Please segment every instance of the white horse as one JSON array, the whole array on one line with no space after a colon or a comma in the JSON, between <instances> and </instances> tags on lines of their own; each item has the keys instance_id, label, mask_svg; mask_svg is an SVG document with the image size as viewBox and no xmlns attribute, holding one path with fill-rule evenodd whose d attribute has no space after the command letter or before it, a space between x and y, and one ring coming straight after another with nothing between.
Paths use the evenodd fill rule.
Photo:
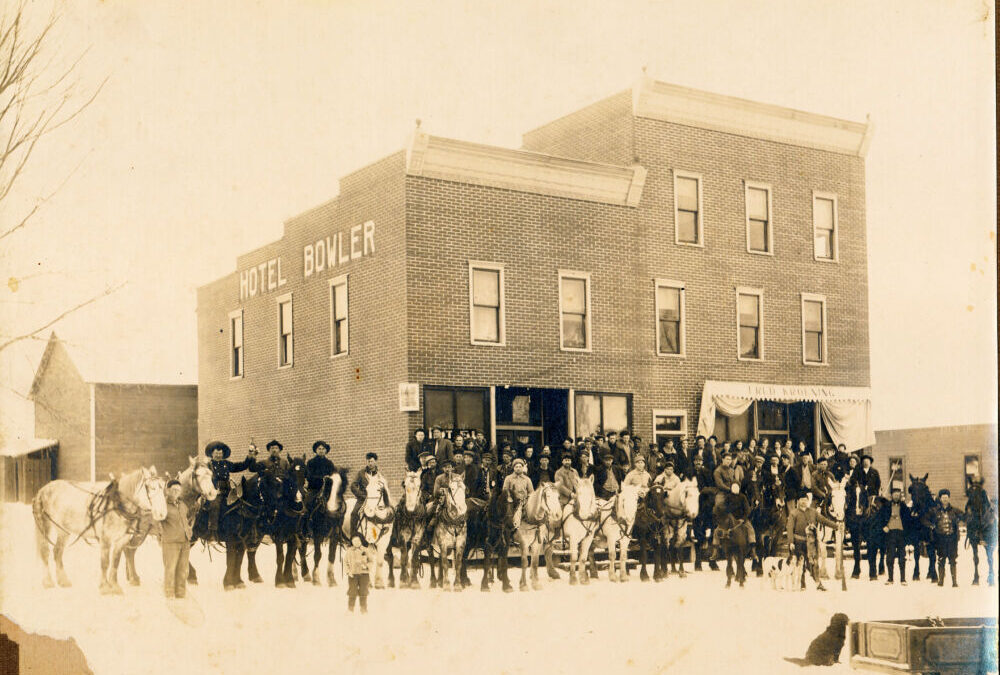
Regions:
<instances>
[{"instance_id":1,"label":"white horse","mask_svg":"<svg viewBox=\"0 0 1000 675\"><path fill-rule=\"evenodd\" d=\"M71 585L63 567L62 556L68 537L74 537L71 545L82 538L89 543L100 542L101 568L100 593L123 594L117 580L117 572L123 550L137 531L138 524L146 514L151 514L153 520L159 522L166 518L165 480L157 475L155 467L138 469L110 482L89 483L60 480L51 481L41 488L32 502L38 552L45 569L43 584L46 588L53 586L49 568L49 549L51 545L59 585L66 587Z\"/></svg>"},{"instance_id":2,"label":"white horse","mask_svg":"<svg viewBox=\"0 0 1000 675\"><path fill-rule=\"evenodd\" d=\"M681 480L673 490L667 490L665 494L665 513L662 537L663 545L669 557L671 568L676 561L680 568L678 573L681 578L685 577L684 562L681 551L687 540L688 525L697 518L699 511L699 500L700 494L696 479ZM663 568L666 577L666 567Z\"/></svg>"},{"instance_id":3,"label":"white horse","mask_svg":"<svg viewBox=\"0 0 1000 675\"><path fill-rule=\"evenodd\" d=\"M589 578L586 572L585 565L599 524L598 513L593 484L593 474L587 478L577 480L575 498L562 509L563 532L568 540L570 555L569 565L570 585L575 585L579 582L585 584L589 584Z\"/></svg>"},{"instance_id":4,"label":"white horse","mask_svg":"<svg viewBox=\"0 0 1000 675\"><path fill-rule=\"evenodd\" d=\"M636 485L624 485L618 495L612 500L598 501L599 517L598 536L594 538L593 546L596 550L603 543L608 552L609 572L609 582L627 582L627 559L632 527L635 521L640 487ZM618 571L617 576L615 569L615 556L616 544L619 550L617 559Z\"/></svg>"},{"instance_id":5,"label":"white horse","mask_svg":"<svg viewBox=\"0 0 1000 675\"><path fill-rule=\"evenodd\" d=\"M527 590L526 573L530 557L532 586L533 590L542 590L538 577L538 552L544 550L552 533L557 529L562 511L555 483L544 483L530 495L523 507L523 513L515 534L519 545L522 571L520 582L520 590Z\"/></svg>"},{"instance_id":6,"label":"white horse","mask_svg":"<svg viewBox=\"0 0 1000 675\"><path fill-rule=\"evenodd\" d=\"M365 502L362 507L358 528L364 535L365 540L376 547L375 568L372 572L374 589L385 588L384 571L386 553L391 540L395 510L391 503L387 484L380 473L367 482ZM342 530L346 543L351 541L351 517L344 517L342 525ZM357 500L351 496L345 499L346 512L351 514Z\"/></svg>"},{"instance_id":7,"label":"white horse","mask_svg":"<svg viewBox=\"0 0 1000 675\"><path fill-rule=\"evenodd\" d=\"M450 551L455 581L454 587L456 591L462 591L461 570L463 554L465 547L467 510L464 479L456 476L450 481L445 493L445 501L438 516L434 532L434 544L438 551L438 565L441 588L446 591L452 590L452 584L447 579L446 562Z\"/></svg>"}]
</instances>

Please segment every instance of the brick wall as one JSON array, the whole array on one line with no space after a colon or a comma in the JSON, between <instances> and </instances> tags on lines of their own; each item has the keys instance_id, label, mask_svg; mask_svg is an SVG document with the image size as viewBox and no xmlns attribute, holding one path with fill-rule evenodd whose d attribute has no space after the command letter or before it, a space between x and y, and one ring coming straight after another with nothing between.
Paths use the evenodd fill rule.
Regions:
<instances>
[{"instance_id":1,"label":"brick wall","mask_svg":"<svg viewBox=\"0 0 1000 675\"><path fill-rule=\"evenodd\" d=\"M104 384L95 384L96 455L96 476L103 479L110 471L118 475L145 466L155 465L158 471L175 473L187 467L187 458L197 452L197 404L198 394L196 386Z\"/></svg>"},{"instance_id":2,"label":"brick wall","mask_svg":"<svg viewBox=\"0 0 1000 675\"><path fill-rule=\"evenodd\" d=\"M240 301L238 272L198 289L199 388L199 447L216 438L232 446L234 459L242 459L252 438L260 449L272 438L279 439L290 453L311 455L312 442L323 438L332 445L331 457L337 465L360 469L365 451L376 450L385 458L381 465L395 485L402 477L401 451L407 436L407 415L398 411L398 383L406 381L406 321L404 183L404 153L397 153L343 178L339 197L286 222L284 238L239 258L238 271L279 255L288 284L277 291ZM375 253L304 279L303 246L371 220L375 222ZM329 279L348 273L350 354L331 358ZM292 368L278 369L277 296L289 292L293 295L294 361ZM244 314L245 376L230 381L228 312L242 307Z\"/></svg>"},{"instance_id":3,"label":"brick wall","mask_svg":"<svg viewBox=\"0 0 1000 675\"><path fill-rule=\"evenodd\" d=\"M980 455L980 465L985 488L993 500L997 499L997 426L988 424L876 431L876 445L870 450L874 461L873 465L879 472L885 488L888 481L890 457L902 457L904 461L904 473L905 487L909 487L909 475L920 477L929 474L928 483L934 493L943 488L949 489L954 503L963 509L965 502L964 456L968 454Z\"/></svg>"},{"instance_id":4,"label":"brick wall","mask_svg":"<svg viewBox=\"0 0 1000 675\"><path fill-rule=\"evenodd\" d=\"M864 173L862 159L639 118L635 123L635 152L649 172L640 206L635 209L413 177L407 179L410 378L421 383L477 386L504 384L634 393L633 424L643 439L651 440L653 408L686 409L689 433L695 433L700 393L706 378L791 384L869 385ZM506 347L486 347L469 345L468 259L506 263ZM567 353L559 350L557 269L591 272L594 353ZM686 284L687 356L682 359L655 355L654 278L681 280ZM674 244L672 172L676 168L703 174L705 247L699 248ZM774 256L753 255L746 251L743 179L773 184ZM736 355L736 285L764 288L764 362L739 362ZM802 362L800 292L824 294L827 300L829 366L806 366ZM812 190L835 192L839 196L840 262L833 264L813 261ZM544 147L560 154L587 156L587 149L571 150L567 129L549 133ZM526 147L543 147L542 131L526 136ZM614 97L599 105L614 109L622 102ZM591 141L586 129L578 137L582 147Z\"/></svg>"},{"instance_id":5,"label":"brick wall","mask_svg":"<svg viewBox=\"0 0 1000 675\"><path fill-rule=\"evenodd\" d=\"M73 364L67 351L60 342L54 341L49 344L45 359L41 365L42 370L33 397L35 409L35 437L55 439L59 441L56 466L56 477L69 480L90 481L90 385L85 382Z\"/></svg>"},{"instance_id":6,"label":"brick wall","mask_svg":"<svg viewBox=\"0 0 1000 675\"><path fill-rule=\"evenodd\" d=\"M524 134L522 138L522 145L524 149L565 157L621 165L630 165L634 159L632 101L631 90L626 90L581 109Z\"/></svg>"}]
</instances>

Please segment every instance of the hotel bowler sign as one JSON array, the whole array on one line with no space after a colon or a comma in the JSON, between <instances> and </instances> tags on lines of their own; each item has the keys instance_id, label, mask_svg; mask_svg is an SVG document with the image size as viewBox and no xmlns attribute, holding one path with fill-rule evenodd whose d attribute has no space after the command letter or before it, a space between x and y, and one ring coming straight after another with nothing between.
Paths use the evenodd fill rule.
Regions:
<instances>
[{"instance_id":1,"label":"hotel bowler sign","mask_svg":"<svg viewBox=\"0 0 1000 675\"><path fill-rule=\"evenodd\" d=\"M348 232L339 232L306 245L303 249L303 278L306 279L325 270L331 270L374 253L375 223L368 220L365 224L352 226ZM282 258L278 256L240 272L240 301L274 291L285 286L287 282L282 269Z\"/></svg>"}]
</instances>

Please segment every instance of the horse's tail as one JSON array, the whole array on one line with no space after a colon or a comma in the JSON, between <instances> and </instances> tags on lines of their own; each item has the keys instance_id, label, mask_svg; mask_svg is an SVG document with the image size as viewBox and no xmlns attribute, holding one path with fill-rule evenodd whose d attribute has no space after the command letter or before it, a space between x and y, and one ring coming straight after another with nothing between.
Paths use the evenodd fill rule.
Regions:
<instances>
[{"instance_id":1,"label":"horse's tail","mask_svg":"<svg viewBox=\"0 0 1000 675\"><path fill-rule=\"evenodd\" d=\"M46 521L45 506L43 503L47 491L42 487L35 496L32 501L32 512L36 527L35 533L37 550L40 557L47 566L48 561L49 547L51 543L48 537L48 524Z\"/></svg>"}]
</instances>

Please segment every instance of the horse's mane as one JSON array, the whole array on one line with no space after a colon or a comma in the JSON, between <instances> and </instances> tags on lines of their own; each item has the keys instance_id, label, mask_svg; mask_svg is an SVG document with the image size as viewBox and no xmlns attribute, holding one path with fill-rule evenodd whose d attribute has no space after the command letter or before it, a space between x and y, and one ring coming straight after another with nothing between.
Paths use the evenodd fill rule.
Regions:
<instances>
[{"instance_id":1,"label":"horse's mane","mask_svg":"<svg viewBox=\"0 0 1000 675\"><path fill-rule=\"evenodd\" d=\"M131 501L143 476L143 469L137 469L122 475L117 480L119 495L123 498Z\"/></svg>"}]
</instances>

